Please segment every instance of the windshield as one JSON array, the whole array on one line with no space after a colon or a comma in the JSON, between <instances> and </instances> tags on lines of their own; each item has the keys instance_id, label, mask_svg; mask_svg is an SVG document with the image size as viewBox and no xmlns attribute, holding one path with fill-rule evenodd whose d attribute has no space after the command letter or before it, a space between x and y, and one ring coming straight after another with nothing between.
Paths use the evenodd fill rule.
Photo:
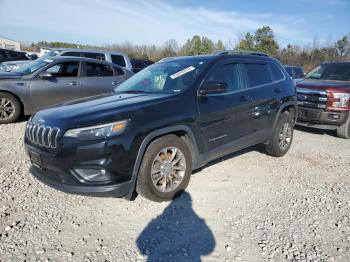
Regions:
<instances>
[{"instance_id":1,"label":"windshield","mask_svg":"<svg viewBox=\"0 0 350 262\"><path fill-rule=\"evenodd\" d=\"M318 66L307 74L305 78L310 79L334 80L343 81L350 81L350 63L341 63L337 64L322 64Z\"/></svg>"},{"instance_id":2,"label":"windshield","mask_svg":"<svg viewBox=\"0 0 350 262\"><path fill-rule=\"evenodd\" d=\"M208 59L187 59L189 60L172 61L168 61L154 64L141 71L121 84L114 90L116 93L125 92L136 92L159 93L178 93L183 91L189 87L204 68L207 63Z\"/></svg>"},{"instance_id":3,"label":"windshield","mask_svg":"<svg viewBox=\"0 0 350 262\"><path fill-rule=\"evenodd\" d=\"M25 75L30 74L36 71L49 63L53 61L54 60L47 59L41 60L43 59L38 59L29 63L19 67L15 72L20 74Z\"/></svg>"}]
</instances>

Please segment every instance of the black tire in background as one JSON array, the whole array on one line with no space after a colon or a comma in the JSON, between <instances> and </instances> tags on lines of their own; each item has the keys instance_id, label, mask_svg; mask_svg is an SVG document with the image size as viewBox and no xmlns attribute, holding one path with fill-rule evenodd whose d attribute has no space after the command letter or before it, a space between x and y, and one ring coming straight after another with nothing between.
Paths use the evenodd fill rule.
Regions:
<instances>
[{"instance_id":1,"label":"black tire in background","mask_svg":"<svg viewBox=\"0 0 350 262\"><path fill-rule=\"evenodd\" d=\"M294 122L289 112L285 112L280 115L280 116L277 123L270 141L265 147L267 154L272 156L279 157L284 156L288 151L291 145L293 139L294 127ZM289 142L283 144L282 140L284 139ZM286 130L284 130L286 127L290 129L285 133Z\"/></svg>"},{"instance_id":2,"label":"black tire in background","mask_svg":"<svg viewBox=\"0 0 350 262\"><path fill-rule=\"evenodd\" d=\"M10 94L5 92L0 92L0 124L6 124L16 122L21 115L22 109L22 107L20 103L17 99L17 98Z\"/></svg>"},{"instance_id":3,"label":"black tire in background","mask_svg":"<svg viewBox=\"0 0 350 262\"><path fill-rule=\"evenodd\" d=\"M137 181L136 188L136 192L142 196L150 200L158 202L167 201L171 200L178 196L181 192L185 190L189 183L190 178L192 171L192 160L190 151L186 143L180 138L174 135L166 135L155 140L149 145L144 155L140 168ZM180 157L177 157L183 162L185 167L182 171L182 180L178 181L177 187L173 190L166 192L162 192L154 183L155 170L154 165L157 158L160 159L159 157L160 153L167 147L171 153L170 148L175 148L178 150ZM170 183L165 182L165 187ZM160 171L157 175L161 176ZM160 180L160 184L163 180ZM176 162L174 159L174 163Z\"/></svg>"}]
</instances>

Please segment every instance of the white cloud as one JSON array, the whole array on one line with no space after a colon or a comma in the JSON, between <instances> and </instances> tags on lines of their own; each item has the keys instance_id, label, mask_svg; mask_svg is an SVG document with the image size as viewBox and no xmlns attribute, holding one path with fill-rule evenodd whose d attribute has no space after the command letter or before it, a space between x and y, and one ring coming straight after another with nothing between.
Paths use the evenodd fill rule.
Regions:
<instances>
[{"instance_id":1,"label":"white cloud","mask_svg":"<svg viewBox=\"0 0 350 262\"><path fill-rule=\"evenodd\" d=\"M163 44L167 39L175 38L180 44L195 34L204 35L214 40L221 39L227 42L230 38L236 40L242 34L248 31L252 31L264 25L270 25L274 30L279 41L285 42L302 43L313 40L303 28L296 29L297 18L287 18L279 15L255 13L245 14L232 11L214 11L202 7L192 8L171 5L162 0L147 1L143 0L128 1L116 0L95 1L91 0L81 0L73 1L69 0L53 1L38 0L32 1L6 0L0 0L0 14L2 26L13 26L33 31L33 40L42 40L41 35L51 35L50 40L65 41L64 36L69 35L76 38L76 42L97 44L114 43L129 41L135 44ZM22 35L18 35L19 40Z\"/></svg>"}]
</instances>

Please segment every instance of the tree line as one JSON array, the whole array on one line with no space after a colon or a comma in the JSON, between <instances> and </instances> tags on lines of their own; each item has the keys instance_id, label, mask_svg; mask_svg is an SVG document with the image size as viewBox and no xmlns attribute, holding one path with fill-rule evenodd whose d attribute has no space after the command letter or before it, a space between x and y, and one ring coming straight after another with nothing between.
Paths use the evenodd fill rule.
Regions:
<instances>
[{"instance_id":1,"label":"tree line","mask_svg":"<svg viewBox=\"0 0 350 262\"><path fill-rule=\"evenodd\" d=\"M180 46L175 39L171 39L165 42L162 46L152 45L134 45L130 42L126 42L118 44L108 44L101 46L60 42L50 42L42 41L28 45L23 45L23 50L38 52L40 47L61 48L83 48L106 49L126 52L131 58L140 59L148 59L153 61L157 61L166 57L207 54L213 53L220 50L231 49L237 49L264 52L278 59L284 64L302 66L306 72L324 61L341 61L350 60L350 48L349 37L345 36L336 41L320 44L316 38L312 44L304 47L297 45L289 44L285 47L281 47L276 39L272 28L268 26L264 26L253 32L247 32L235 45L224 44L222 40L214 41L204 36L195 35Z\"/></svg>"}]
</instances>

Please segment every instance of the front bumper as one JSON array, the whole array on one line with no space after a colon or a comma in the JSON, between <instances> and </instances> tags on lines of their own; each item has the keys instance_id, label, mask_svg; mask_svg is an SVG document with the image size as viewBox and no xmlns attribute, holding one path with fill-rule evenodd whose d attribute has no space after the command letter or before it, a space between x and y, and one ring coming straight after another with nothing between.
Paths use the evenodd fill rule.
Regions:
<instances>
[{"instance_id":1,"label":"front bumper","mask_svg":"<svg viewBox=\"0 0 350 262\"><path fill-rule=\"evenodd\" d=\"M349 112L347 111L326 111L322 109L319 109L304 107L299 106L297 123L298 122L299 123L311 125L315 125L334 126L334 127L343 125L345 123L349 116Z\"/></svg>"},{"instance_id":2,"label":"front bumper","mask_svg":"<svg viewBox=\"0 0 350 262\"><path fill-rule=\"evenodd\" d=\"M56 172L48 170L44 170L34 165L30 169L31 174L37 179L43 183L51 187L64 192L74 194L90 196L103 197L121 197L127 195L131 193L133 186L132 181L114 185L107 185L93 186L73 185L57 182L57 180L52 177L64 177L64 174L60 174Z\"/></svg>"},{"instance_id":3,"label":"front bumper","mask_svg":"<svg viewBox=\"0 0 350 262\"><path fill-rule=\"evenodd\" d=\"M119 140L109 141L104 141L88 144L76 143L69 141L61 144L57 150L49 150L32 144L25 138L25 146L26 152L32 163L31 174L40 181L47 185L64 192L82 195L110 197L119 197L133 194L134 184L132 176L137 151L133 149L130 145L123 143ZM108 179L101 181L88 180L77 170L93 170L103 170L105 175Z\"/></svg>"}]
</instances>

